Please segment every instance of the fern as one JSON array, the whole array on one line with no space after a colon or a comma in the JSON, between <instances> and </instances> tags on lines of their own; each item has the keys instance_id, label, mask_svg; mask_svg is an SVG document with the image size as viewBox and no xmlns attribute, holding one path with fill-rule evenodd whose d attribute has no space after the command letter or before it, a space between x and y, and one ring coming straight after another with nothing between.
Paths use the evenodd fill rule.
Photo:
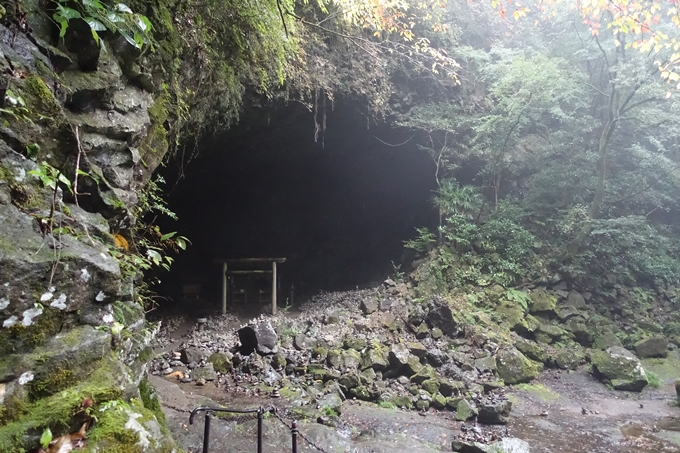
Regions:
<instances>
[{"instance_id":1,"label":"fern","mask_svg":"<svg viewBox=\"0 0 680 453\"><path fill-rule=\"evenodd\" d=\"M525 311L527 310L530 302L530 298L527 292L511 288L506 291L506 298L511 301L518 303Z\"/></svg>"}]
</instances>

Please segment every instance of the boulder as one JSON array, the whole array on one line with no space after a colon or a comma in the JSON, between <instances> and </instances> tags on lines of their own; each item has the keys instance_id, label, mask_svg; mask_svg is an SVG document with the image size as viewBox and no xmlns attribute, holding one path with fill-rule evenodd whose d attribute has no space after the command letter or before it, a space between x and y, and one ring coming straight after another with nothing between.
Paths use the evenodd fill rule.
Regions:
<instances>
[{"instance_id":1,"label":"boulder","mask_svg":"<svg viewBox=\"0 0 680 453\"><path fill-rule=\"evenodd\" d=\"M361 381L359 375L355 372L353 373L349 373L342 375L338 381L338 384L345 388L342 390L349 390L360 385Z\"/></svg>"},{"instance_id":2,"label":"boulder","mask_svg":"<svg viewBox=\"0 0 680 453\"><path fill-rule=\"evenodd\" d=\"M368 298L370 299L365 299L361 301L360 306L360 308L365 315L369 315L379 310L379 305L378 301L372 298Z\"/></svg>"},{"instance_id":3,"label":"boulder","mask_svg":"<svg viewBox=\"0 0 680 453\"><path fill-rule=\"evenodd\" d=\"M497 367L496 358L492 356L487 357L479 358L475 360L474 364L477 369L482 372L487 371L495 371Z\"/></svg>"},{"instance_id":4,"label":"boulder","mask_svg":"<svg viewBox=\"0 0 680 453\"><path fill-rule=\"evenodd\" d=\"M577 368L580 364L584 363L585 359L585 355L581 349L575 349L564 348L557 352L555 358L555 362L559 368L567 370L573 370Z\"/></svg>"},{"instance_id":5,"label":"boulder","mask_svg":"<svg viewBox=\"0 0 680 453\"><path fill-rule=\"evenodd\" d=\"M526 441L516 438L509 438L509 437L488 445L476 442L468 441L454 440L452 443L452 451L462 453L530 453L530 446Z\"/></svg>"},{"instance_id":6,"label":"boulder","mask_svg":"<svg viewBox=\"0 0 680 453\"><path fill-rule=\"evenodd\" d=\"M435 367L439 367L445 364L451 360L451 357L441 350L442 349L434 348L428 350L426 357L427 362L431 364L431 365Z\"/></svg>"},{"instance_id":7,"label":"boulder","mask_svg":"<svg viewBox=\"0 0 680 453\"><path fill-rule=\"evenodd\" d=\"M576 309L586 308L586 303L584 298L578 291L573 290L568 293L567 299L564 303L564 305L572 307Z\"/></svg>"},{"instance_id":8,"label":"boulder","mask_svg":"<svg viewBox=\"0 0 680 453\"><path fill-rule=\"evenodd\" d=\"M349 337L344 340L343 345L345 349L353 349L358 351L362 350L367 347L367 342L365 338L355 337Z\"/></svg>"},{"instance_id":9,"label":"boulder","mask_svg":"<svg viewBox=\"0 0 680 453\"><path fill-rule=\"evenodd\" d=\"M372 368L367 368L360 373L360 378L361 382L365 385L368 385L372 383L376 380L377 376L375 372Z\"/></svg>"},{"instance_id":10,"label":"boulder","mask_svg":"<svg viewBox=\"0 0 680 453\"><path fill-rule=\"evenodd\" d=\"M278 336L269 322L260 322L260 323L248 325L238 330L239 339L241 343L241 354L248 355L255 351L263 355L275 354L278 350Z\"/></svg>"},{"instance_id":11,"label":"boulder","mask_svg":"<svg viewBox=\"0 0 680 453\"><path fill-rule=\"evenodd\" d=\"M582 318L579 315L578 317L574 317L566 321L565 329L573 334L574 340L580 344L585 347L589 347L593 344L594 340L594 336L592 328L588 327Z\"/></svg>"},{"instance_id":12,"label":"boulder","mask_svg":"<svg viewBox=\"0 0 680 453\"><path fill-rule=\"evenodd\" d=\"M399 368L407 364L408 359L411 355L410 351L406 345L398 343L399 344L393 344L390 348L389 354L388 358L391 365L395 368Z\"/></svg>"},{"instance_id":13,"label":"boulder","mask_svg":"<svg viewBox=\"0 0 680 453\"><path fill-rule=\"evenodd\" d=\"M438 380L434 379L425 379L421 384L422 389L428 392L429 394L433 395L437 394L440 387L440 384Z\"/></svg>"},{"instance_id":14,"label":"boulder","mask_svg":"<svg viewBox=\"0 0 680 453\"><path fill-rule=\"evenodd\" d=\"M465 391L465 383L461 381L457 381L446 379L441 379L440 382L439 392L444 396L449 397L453 395L457 395Z\"/></svg>"},{"instance_id":15,"label":"boulder","mask_svg":"<svg viewBox=\"0 0 680 453\"><path fill-rule=\"evenodd\" d=\"M445 334L451 337L455 337L458 332L459 323L455 318L451 309L444 301L434 303L434 307L427 313L426 320L427 324L432 328L438 328Z\"/></svg>"},{"instance_id":16,"label":"boulder","mask_svg":"<svg viewBox=\"0 0 680 453\"><path fill-rule=\"evenodd\" d=\"M420 358L424 357L428 354L428 350L419 342L410 342L406 344L409 349L410 353Z\"/></svg>"},{"instance_id":17,"label":"boulder","mask_svg":"<svg viewBox=\"0 0 680 453\"><path fill-rule=\"evenodd\" d=\"M458 404L456 410L455 418L459 421L466 421L471 419L477 416L478 411L474 404L466 399L462 399Z\"/></svg>"},{"instance_id":18,"label":"boulder","mask_svg":"<svg viewBox=\"0 0 680 453\"><path fill-rule=\"evenodd\" d=\"M536 362L533 362L516 349L506 349L498 352L496 357L497 365L497 372L499 377L507 384L511 384L525 383L530 381L538 375L540 368Z\"/></svg>"},{"instance_id":19,"label":"boulder","mask_svg":"<svg viewBox=\"0 0 680 453\"><path fill-rule=\"evenodd\" d=\"M537 343L530 341L522 339L518 339L514 344L515 347L527 357L532 360L542 363L546 364L550 362L551 358L545 347Z\"/></svg>"},{"instance_id":20,"label":"boulder","mask_svg":"<svg viewBox=\"0 0 680 453\"><path fill-rule=\"evenodd\" d=\"M616 346L622 347L621 341L613 333L609 332L604 332L603 334L596 336L593 345L593 349L598 349L605 350L611 347Z\"/></svg>"},{"instance_id":21,"label":"boulder","mask_svg":"<svg viewBox=\"0 0 680 453\"><path fill-rule=\"evenodd\" d=\"M335 349L330 349L327 354L327 362L329 366L338 369L342 367L342 351Z\"/></svg>"},{"instance_id":22,"label":"boulder","mask_svg":"<svg viewBox=\"0 0 680 453\"><path fill-rule=\"evenodd\" d=\"M447 398L442 395L438 393L433 396L431 403L432 407L436 408L434 409L442 410L446 408L447 400Z\"/></svg>"},{"instance_id":23,"label":"boulder","mask_svg":"<svg viewBox=\"0 0 680 453\"><path fill-rule=\"evenodd\" d=\"M613 346L604 351L596 351L591 356L591 361L595 375L601 379L610 382L614 389L640 392L648 383L645 371L640 362L632 353L622 347L617 346Z\"/></svg>"},{"instance_id":24,"label":"boulder","mask_svg":"<svg viewBox=\"0 0 680 453\"><path fill-rule=\"evenodd\" d=\"M539 288L531 292L530 297L531 300L530 313L539 313L554 314L556 307L557 298L553 295L549 293L543 288Z\"/></svg>"},{"instance_id":25,"label":"boulder","mask_svg":"<svg viewBox=\"0 0 680 453\"><path fill-rule=\"evenodd\" d=\"M659 336L656 336L641 340L635 343L634 347L636 354L639 358L662 357L667 357L668 351L668 342L666 338Z\"/></svg>"},{"instance_id":26,"label":"boulder","mask_svg":"<svg viewBox=\"0 0 680 453\"><path fill-rule=\"evenodd\" d=\"M207 358L208 362L211 363L215 371L224 374L232 371L233 367L231 360L223 353L214 353Z\"/></svg>"},{"instance_id":27,"label":"boulder","mask_svg":"<svg viewBox=\"0 0 680 453\"><path fill-rule=\"evenodd\" d=\"M217 374L213 367L212 363L207 363L205 366L197 368L192 372L192 379L196 381L200 379L204 379L206 381L212 381L217 379Z\"/></svg>"},{"instance_id":28,"label":"boulder","mask_svg":"<svg viewBox=\"0 0 680 453\"><path fill-rule=\"evenodd\" d=\"M317 403L320 408L328 408L338 415L342 415L342 398L336 393L332 392L325 395L320 398Z\"/></svg>"},{"instance_id":29,"label":"boulder","mask_svg":"<svg viewBox=\"0 0 680 453\"><path fill-rule=\"evenodd\" d=\"M354 369L358 368L361 362L361 356L358 351L352 349L348 349L341 352L341 361L343 369Z\"/></svg>"},{"instance_id":30,"label":"boulder","mask_svg":"<svg viewBox=\"0 0 680 453\"><path fill-rule=\"evenodd\" d=\"M507 424L512 405L510 401L506 399L484 398L478 403L479 408L478 421L482 423L491 424Z\"/></svg>"},{"instance_id":31,"label":"boulder","mask_svg":"<svg viewBox=\"0 0 680 453\"><path fill-rule=\"evenodd\" d=\"M400 372L407 376L411 376L419 373L423 367L418 358L414 355L410 355L407 360L406 364L400 368Z\"/></svg>"},{"instance_id":32,"label":"boulder","mask_svg":"<svg viewBox=\"0 0 680 453\"><path fill-rule=\"evenodd\" d=\"M431 379L437 379L437 374L434 368L428 365L422 365L416 373L410 377L411 382L414 382L420 385L426 380Z\"/></svg>"},{"instance_id":33,"label":"boulder","mask_svg":"<svg viewBox=\"0 0 680 453\"><path fill-rule=\"evenodd\" d=\"M361 361L361 368L364 369L370 368L376 371L382 371L387 369L389 365L384 353L383 349L368 349L363 355Z\"/></svg>"}]
</instances>

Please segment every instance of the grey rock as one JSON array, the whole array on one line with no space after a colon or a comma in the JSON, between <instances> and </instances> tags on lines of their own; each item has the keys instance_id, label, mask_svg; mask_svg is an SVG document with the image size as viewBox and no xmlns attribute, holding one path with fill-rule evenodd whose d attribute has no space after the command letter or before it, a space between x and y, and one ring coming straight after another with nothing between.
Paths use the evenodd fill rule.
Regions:
<instances>
[{"instance_id":1,"label":"grey rock","mask_svg":"<svg viewBox=\"0 0 680 453\"><path fill-rule=\"evenodd\" d=\"M182 350L180 359L183 363L188 364L192 362L198 363L202 361L206 356L205 352L195 347L189 347Z\"/></svg>"},{"instance_id":2,"label":"grey rock","mask_svg":"<svg viewBox=\"0 0 680 453\"><path fill-rule=\"evenodd\" d=\"M202 367L197 368L192 372L192 376L194 380L198 380L211 381L217 379L217 374L213 368L212 363L208 363Z\"/></svg>"},{"instance_id":3,"label":"grey rock","mask_svg":"<svg viewBox=\"0 0 680 453\"><path fill-rule=\"evenodd\" d=\"M328 393L320 398L317 403L320 408L329 408L334 411L338 415L342 415L342 400L341 396L337 393Z\"/></svg>"},{"instance_id":4,"label":"grey rock","mask_svg":"<svg viewBox=\"0 0 680 453\"><path fill-rule=\"evenodd\" d=\"M501 400L489 398L483 398L478 404L479 408L478 421L482 423L491 424L507 424L512 406L511 402L507 400Z\"/></svg>"},{"instance_id":5,"label":"grey rock","mask_svg":"<svg viewBox=\"0 0 680 453\"><path fill-rule=\"evenodd\" d=\"M399 343L397 344L393 344L390 348L389 357L389 361L391 365L395 368L399 368L407 364L409 356L411 356L409 348L403 344Z\"/></svg>"},{"instance_id":6,"label":"grey rock","mask_svg":"<svg viewBox=\"0 0 680 453\"><path fill-rule=\"evenodd\" d=\"M270 355L278 352L278 336L269 322L259 322L259 323L248 325L238 330L239 339L241 343L242 354L250 354L253 350L264 355Z\"/></svg>"},{"instance_id":7,"label":"grey rock","mask_svg":"<svg viewBox=\"0 0 680 453\"><path fill-rule=\"evenodd\" d=\"M471 419L477 416L478 411L473 402L463 399L458 403L455 416L456 420L461 421L466 421Z\"/></svg>"},{"instance_id":8,"label":"grey rock","mask_svg":"<svg viewBox=\"0 0 680 453\"><path fill-rule=\"evenodd\" d=\"M490 444L483 444L478 442L455 440L452 443L452 449L454 452L465 453L530 453L530 446L526 441L515 438L503 438L501 441Z\"/></svg>"},{"instance_id":9,"label":"grey rock","mask_svg":"<svg viewBox=\"0 0 680 453\"><path fill-rule=\"evenodd\" d=\"M656 336L641 340L635 343L634 347L636 354L639 358L662 357L667 357L668 353L668 342L666 338L659 336Z\"/></svg>"},{"instance_id":10,"label":"grey rock","mask_svg":"<svg viewBox=\"0 0 680 453\"><path fill-rule=\"evenodd\" d=\"M438 328L445 334L451 337L455 337L458 332L459 322L453 315L451 308L444 302L437 302L433 308L428 313L426 317L426 321L431 328Z\"/></svg>"},{"instance_id":11,"label":"grey rock","mask_svg":"<svg viewBox=\"0 0 680 453\"><path fill-rule=\"evenodd\" d=\"M586 303L584 297L578 292L574 290L570 291L566 301L564 304L573 307L577 309L586 308Z\"/></svg>"},{"instance_id":12,"label":"grey rock","mask_svg":"<svg viewBox=\"0 0 680 453\"><path fill-rule=\"evenodd\" d=\"M368 298L370 299L365 299L361 301L360 306L360 308L365 315L371 314L379 310L379 305L378 301L372 298Z\"/></svg>"},{"instance_id":13,"label":"grey rock","mask_svg":"<svg viewBox=\"0 0 680 453\"><path fill-rule=\"evenodd\" d=\"M604 351L595 351L591 356L591 361L595 375L601 379L609 381L616 390L641 391L648 383L646 374L638 358L624 348L617 346L613 346Z\"/></svg>"},{"instance_id":14,"label":"grey rock","mask_svg":"<svg viewBox=\"0 0 680 453\"><path fill-rule=\"evenodd\" d=\"M515 349L506 349L498 352L496 357L497 361L497 366L498 376L507 384L513 384L529 382L537 376L540 370L537 364L526 357L522 353Z\"/></svg>"}]
</instances>

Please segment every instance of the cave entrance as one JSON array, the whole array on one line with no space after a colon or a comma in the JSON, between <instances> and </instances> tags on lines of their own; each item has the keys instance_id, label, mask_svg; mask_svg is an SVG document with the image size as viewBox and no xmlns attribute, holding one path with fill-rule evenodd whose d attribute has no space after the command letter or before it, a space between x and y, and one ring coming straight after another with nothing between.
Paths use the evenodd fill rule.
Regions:
<instances>
[{"instance_id":1,"label":"cave entrance","mask_svg":"<svg viewBox=\"0 0 680 453\"><path fill-rule=\"evenodd\" d=\"M362 288L382 282L402 261L403 241L415 236L415 227L436 225L437 216L431 201L435 188L434 165L428 154L418 148L407 132L395 130L384 124L368 128L366 119L349 103L339 103L327 115L322 147L320 133L315 141L315 116L298 103L251 110L244 113L239 124L227 132L202 142L197 155L189 164L171 163L161 170L168 184L168 205L179 217L176 223L161 224L163 231L177 231L191 240L188 250L178 255L169 275L162 276L159 294L177 301L185 299L182 287L200 285L200 294L187 303L194 310L205 301L204 311L219 312L222 304L222 266L213 260L261 257L287 257L279 273L279 308L292 302L293 293L296 304L319 292Z\"/></svg>"}]
</instances>

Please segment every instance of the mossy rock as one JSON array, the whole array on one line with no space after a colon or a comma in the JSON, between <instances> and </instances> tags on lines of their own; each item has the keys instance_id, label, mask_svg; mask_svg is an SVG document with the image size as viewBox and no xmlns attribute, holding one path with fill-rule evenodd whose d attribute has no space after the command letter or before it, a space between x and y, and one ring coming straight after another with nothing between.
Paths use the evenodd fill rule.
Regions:
<instances>
[{"instance_id":1,"label":"mossy rock","mask_svg":"<svg viewBox=\"0 0 680 453\"><path fill-rule=\"evenodd\" d=\"M345 349L351 349L359 351L367 347L367 342L364 338L352 337L344 339L343 345Z\"/></svg>"},{"instance_id":2,"label":"mossy rock","mask_svg":"<svg viewBox=\"0 0 680 453\"><path fill-rule=\"evenodd\" d=\"M497 371L498 375L505 383L510 385L519 383L528 382L537 377L541 369L538 363L530 360L519 351L515 349L506 349L498 352L497 357Z\"/></svg>"},{"instance_id":3,"label":"mossy rock","mask_svg":"<svg viewBox=\"0 0 680 453\"><path fill-rule=\"evenodd\" d=\"M593 346L594 349L606 350L607 349L614 346L622 347L622 343L617 336L610 332L604 332L597 336L594 341Z\"/></svg>"},{"instance_id":4,"label":"mossy rock","mask_svg":"<svg viewBox=\"0 0 680 453\"><path fill-rule=\"evenodd\" d=\"M381 371L386 370L389 366L386 355L386 352L382 349L371 348L366 350L362 357L361 364L361 368L364 369L370 368L376 371Z\"/></svg>"},{"instance_id":5,"label":"mossy rock","mask_svg":"<svg viewBox=\"0 0 680 453\"><path fill-rule=\"evenodd\" d=\"M33 369L35 377L29 384L31 396L35 398L51 395L80 382L89 377L90 373L100 364L101 359L107 358L111 350L111 337L109 333L97 330L90 326L80 326L63 333L59 334L50 340L48 344L35 350L29 357L34 364Z\"/></svg>"},{"instance_id":6,"label":"mossy rock","mask_svg":"<svg viewBox=\"0 0 680 453\"><path fill-rule=\"evenodd\" d=\"M312 349L312 357L319 360L325 360L327 356L328 350L322 346L318 346Z\"/></svg>"},{"instance_id":7,"label":"mossy rock","mask_svg":"<svg viewBox=\"0 0 680 453\"><path fill-rule=\"evenodd\" d=\"M442 395L438 393L433 396L431 403L431 406L439 410L443 410L446 408L447 398Z\"/></svg>"},{"instance_id":8,"label":"mossy rock","mask_svg":"<svg viewBox=\"0 0 680 453\"><path fill-rule=\"evenodd\" d=\"M422 389L426 391L431 395L433 395L437 394L441 385L439 381L436 379L426 379L420 384Z\"/></svg>"},{"instance_id":9,"label":"mossy rock","mask_svg":"<svg viewBox=\"0 0 680 453\"><path fill-rule=\"evenodd\" d=\"M530 297L531 300L530 313L539 313L543 314L554 315L558 298L554 295L549 293L542 287L531 292Z\"/></svg>"},{"instance_id":10,"label":"mossy rock","mask_svg":"<svg viewBox=\"0 0 680 453\"><path fill-rule=\"evenodd\" d=\"M416 402L416 406L417 410L421 411L425 411L429 409L430 405L430 402L426 400L419 400Z\"/></svg>"},{"instance_id":11,"label":"mossy rock","mask_svg":"<svg viewBox=\"0 0 680 453\"><path fill-rule=\"evenodd\" d=\"M518 339L514 344L515 347L527 357L533 360L541 363L548 364L552 362L551 356L545 347L537 343L528 340Z\"/></svg>"},{"instance_id":12,"label":"mossy rock","mask_svg":"<svg viewBox=\"0 0 680 453\"><path fill-rule=\"evenodd\" d=\"M585 362L585 353L580 349L562 348L555 356L555 362L559 368L567 370L574 370L580 365Z\"/></svg>"},{"instance_id":13,"label":"mossy rock","mask_svg":"<svg viewBox=\"0 0 680 453\"><path fill-rule=\"evenodd\" d=\"M390 401L396 406L402 408L408 409L412 409L413 407L413 402L411 398L412 397L404 396L399 396L394 398Z\"/></svg>"},{"instance_id":14,"label":"mossy rock","mask_svg":"<svg viewBox=\"0 0 680 453\"><path fill-rule=\"evenodd\" d=\"M437 378L436 370L429 365L425 365L420 367L419 371L415 374L411 376L411 381L417 384L422 385L423 382L427 380L436 380Z\"/></svg>"},{"instance_id":15,"label":"mossy rock","mask_svg":"<svg viewBox=\"0 0 680 453\"><path fill-rule=\"evenodd\" d=\"M461 399L456 408L456 412L455 416L456 420L461 421L466 421L472 419L478 415L478 411L474 404L465 399Z\"/></svg>"},{"instance_id":16,"label":"mossy rock","mask_svg":"<svg viewBox=\"0 0 680 453\"><path fill-rule=\"evenodd\" d=\"M37 449L39 437L43 430L49 426L55 437L77 431L84 421L81 404L84 399L89 398L93 400L93 413L97 414L99 420L95 427L88 433L88 447L92 448L96 447L98 451L169 451L174 445L168 436L159 435L154 442L149 441L148 448L141 450L125 450L120 448L131 448L140 441L138 434L125 428L125 422L122 426L118 423L123 417L116 418L121 407L142 416L137 420L144 427L149 421L150 430L162 431L151 409L145 409L141 401L135 400L128 402L122 401L124 377L121 376L121 365L112 358L107 358L94 363L88 378L81 383L66 388L59 392L31 402L24 397L24 407L17 415L0 427L0 452L19 452ZM131 417L127 416L124 421L129 421Z\"/></svg>"},{"instance_id":17,"label":"mossy rock","mask_svg":"<svg viewBox=\"0 0 680 453\"><path fill-rule=\"evenodd\" d=\"M231 372L233 369L233 365L231 361L225 354L221 353L214 353L208 357L207 361L212 364L214 371L224 374Z\"/></svg>"},{"instance_id":18,"label":"mossy rock","mask_svg":"<svg viewBox=\"0 0 680 453\"><path fill-rule=\"evenodd\" d=\"M366 401L371 401L378 398L379 395L372 391L367 387L363 385L359 385L350 389L349 393L358 399Z\"/></svg>"},{"instance_id":19,"label":"mossy rock","mask_svg":"<svg viewBox=\"0 0 680 453\"><path fill-rule=\"evenodd\" d=\"M609 381L616 390L623 390L640 392L648 383L647 376L639 360L632 353L621 347L615 346L603 351L596 351L590 356L594 371L596 376L606 381Z\"/></svg>"}]
</instances>

